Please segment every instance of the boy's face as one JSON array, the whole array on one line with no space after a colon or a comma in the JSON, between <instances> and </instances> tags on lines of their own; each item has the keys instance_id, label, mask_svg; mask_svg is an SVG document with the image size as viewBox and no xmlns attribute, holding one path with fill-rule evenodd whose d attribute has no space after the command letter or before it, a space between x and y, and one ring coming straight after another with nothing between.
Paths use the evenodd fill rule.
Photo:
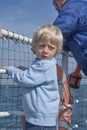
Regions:
<instances>
[{"instance_id":1,"label":"boy's face","mask_svg":"<svg viewBox=\"0 0 87 130\"><path fill-rule=\"evenodd\" d=\"M49 59L55 56L57 50L57 46L52 44L53 43L47 42L41 42L37 44L34 50L36 54L36 55L40 60L44 60Z\"/></svg>"}]
</instances>

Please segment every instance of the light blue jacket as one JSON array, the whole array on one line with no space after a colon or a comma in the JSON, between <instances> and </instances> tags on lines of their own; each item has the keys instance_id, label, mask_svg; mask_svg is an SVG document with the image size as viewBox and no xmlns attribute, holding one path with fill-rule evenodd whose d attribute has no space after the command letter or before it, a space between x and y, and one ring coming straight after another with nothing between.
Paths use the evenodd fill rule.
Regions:
<instances>
[{"instance_id":1,"label":"light blue jacket","mask_svg":"<svg viewBox=\"0 0 87 130\"><path fill-rule=\"evenodd\" d=\"M58 115L59 107L60 98L59 95L59 91L58 87L57 78L56 61L55 58L50 59L52 60L41 60L35 59L35 60L29 68L24 71L21 70L12 66L10 66L8 70L8 74L10 74L14 80L16 82L22 84L24 89L23 94L23 100L22 105L23 103L23 109L26 117L26 121L31 123L33 124L45 126L55 126L56 124L56 119Z\"/></svg>"},{"instance_id":2,"label":"light blue jacket","mask_svg":"<svg viewBox=\"0 0 87 130\"><path fill-rule=\"evenodd\" d=\"M74 57L76 60L78 64L81 68L87 77L87 0L67 0L67 1L59 12L58 16L55 20L53 24L60 28L63 34L64 38L66 42L64 42L64 49L72 52Z\"/></svg>"}]
</instances>

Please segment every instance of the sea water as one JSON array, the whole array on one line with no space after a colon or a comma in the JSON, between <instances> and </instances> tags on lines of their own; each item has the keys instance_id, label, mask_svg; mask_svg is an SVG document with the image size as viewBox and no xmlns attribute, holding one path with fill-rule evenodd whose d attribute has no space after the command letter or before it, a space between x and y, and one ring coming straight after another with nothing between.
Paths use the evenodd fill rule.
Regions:
<instances>
[{"instance_id":1,"label":"sea water","mask_svg":"<svg viewBox=\"0 0 87 130\"><path fill-rule=\"evenodd\" d=\"M72 127L74 127L73 130L87 130L87 121L86 123L87 117L87 86L85 85L81 85L80 88L75 91L73 95L74 103L73 107L72 120ZM7 86L9 87L4 86L0 86L0 111L9 111L22 110L22 104L21 106L22 101L22 97L21 93L22 89L20 86L20 88L16 86L12 87L14 86ZM3 130L21 130L22 124L22 120L21 116L18 116L12 115L8 117L0 117L0 130L2 129Z\"/></svg>"},{"instance_id":2,"label":"sea water","mask_svg":"<svg viewBox=\"0 0 87 130\"><path fill-rule=\"evenodd\" d=\"M73 129L76 130L87 130L87 86L85 85L81 85L79 89L75 90L74 95L73 93L74 103L72 117L72 124L76 127L78 127Z\"/></svg>"},{"instance_id":3,"label":"sea water","mask_svg":"<svg viewBox=\"0 0 87 130\"><path fill-rule=\"evenodd\" d=\"M0 84L0 112L5 111L15 111L22 110L22 104L21 106L22 100L22 93L21 95L22 88L20 88L16 85L17 86L13 85L15 86L8 85L10 86L5 85L5 86L3 85L2 87ZM21 130L22 124L22 120L21 116L9 115L11 116L4 117L0 117L0 130Z\"/></svg>"}]
</instances>

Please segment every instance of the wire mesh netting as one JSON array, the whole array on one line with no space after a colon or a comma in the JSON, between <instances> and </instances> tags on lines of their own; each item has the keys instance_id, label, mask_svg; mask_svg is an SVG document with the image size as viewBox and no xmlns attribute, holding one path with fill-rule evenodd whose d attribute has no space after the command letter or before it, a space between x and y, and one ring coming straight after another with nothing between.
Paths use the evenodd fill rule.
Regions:
<instances>
[{"instance_id":1,"label":"wire mesh netting","mask_svg":"<svg viewBox=\"0 0 87 130\"><path fill-rule=\"evenodd\" d=\"M23 92L22 87L15 83L13 81L9 75L1 73L3 74L0 74L0 130L22 130L22 117L23 113L21 113L22 109L22 90ZM31 45L28 44L29 42L28 38L27 37L23 38L21 35L21 38L17 37L17 35L12 35L11 32L10 33L11 35L10 38L7 36L10 36L6 34L9 32L6 32L4 36L5 37L1 37L0 42L0 66L7 66L11 65L18 66L23 66L27 67L30 66L35 57L31 49ZM84 76L80 89L76 90L76 91L73 96L74 96L75 102L73 107L72 124L73 129L80 130L87 130L87 111L86 113L87 105L87 87L86 83L83 85L86 80L86 79ZM59 64L65 68L66 68L67 73L71 73L75 68L76 66L76 62L74 58L70 56L65 55L68 59L67 61L63 59L64 54L60 54L56 57L58 64ZM25 40L23 39L27 39L28 40ZM13 37L15 36L16 38ZM22 40L18 40L21 39L22 39Z\"/></svg>"}]
</instances>

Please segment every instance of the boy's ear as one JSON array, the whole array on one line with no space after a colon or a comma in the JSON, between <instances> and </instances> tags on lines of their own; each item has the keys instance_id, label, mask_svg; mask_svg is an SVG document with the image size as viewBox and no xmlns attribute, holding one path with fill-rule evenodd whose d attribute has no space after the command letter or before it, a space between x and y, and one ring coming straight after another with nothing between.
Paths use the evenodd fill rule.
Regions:
<instances>
[{"instance_id":1,"label":"boy's ear","mask_svg":"<svg viewBox=\"0 0 87 130\"><path fill-rule=\"evenodd\" d=\"M35 54L36 54L34 48L31 48L32 52Z\"/></svg>"}]
</instances>

